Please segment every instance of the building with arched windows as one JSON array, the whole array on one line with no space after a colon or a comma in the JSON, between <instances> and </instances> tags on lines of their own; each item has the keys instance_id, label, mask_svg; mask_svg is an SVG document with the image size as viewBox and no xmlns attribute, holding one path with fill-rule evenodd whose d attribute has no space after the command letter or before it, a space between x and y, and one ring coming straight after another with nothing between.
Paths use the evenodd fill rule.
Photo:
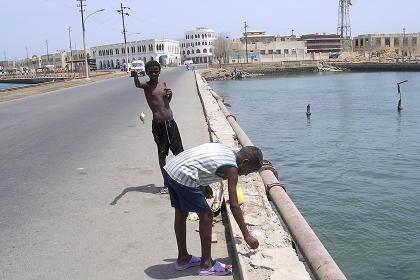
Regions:
<instances>
[{"instance_id":1,"label":"building with arched windows","mask_svg":"<svg viewBox=\"0 0 420 280\"><path fill-rule=\"evenodd\" d=\"M184 38L181 42L181 55L183 61L187 60L191 60L195 63L212 63L213 51L213 42L216 38L215 37L215 31L211 29L202 27L199 27L192 31L186 31L184 34Z\"/></svg>"},{"instance_id":2,"label":"building with arched windows","mask_svg":"<svg viewBox=\"0 0 420 280\"><path fill-rule=\"evenodd\" d=\"M181 61L180 52L180 44L178 41L167 39L151 39L145 40L127 42L128 62L130 63L135 60L143 60L145 63L152 60L156 60L163 65L180 65ZM126 62L125 43L117 43L119 44L114 44L92 47L91 52L92 58L96 59L96 64L98 69L117 69L122 67Z\"/></svg>"}]
</instances>

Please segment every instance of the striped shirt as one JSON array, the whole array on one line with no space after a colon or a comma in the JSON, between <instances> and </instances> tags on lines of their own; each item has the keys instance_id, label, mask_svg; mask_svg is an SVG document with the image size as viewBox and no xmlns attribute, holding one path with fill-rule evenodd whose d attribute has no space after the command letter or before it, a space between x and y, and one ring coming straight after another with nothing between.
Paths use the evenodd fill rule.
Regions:
<instances>
[{"instance_id":1,"label":"striped shirt","mask_svg":"<svg viewBox=\"0 0 420 280\"><path fill-rule=\"evenodd\" d=\"M185 186L194 188L200 186L205 186L215 182L221 181L225 179L219 174L217 174L218 169L223 166L231 166L237 168L236 157L234 152L224 145L217 143L208 143L184 151L176 156L165 165L164 169L172 179Z\"/></svg>"}]
</instances>

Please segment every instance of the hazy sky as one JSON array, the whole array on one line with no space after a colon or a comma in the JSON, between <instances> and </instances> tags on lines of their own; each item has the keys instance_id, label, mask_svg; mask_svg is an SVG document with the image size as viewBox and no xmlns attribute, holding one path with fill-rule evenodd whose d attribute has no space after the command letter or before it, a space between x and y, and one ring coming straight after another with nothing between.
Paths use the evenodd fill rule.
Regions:
<instances>
[{"instance_id":1,"label":"hazy sky","mask_svg":"<svg viewBox=\"0 0 420 280\"><path fill-rule=\"evenodd\" d=\"M243 22L247 21L250 30L263 30L270 34L290 35L293 28L297 35L312 33L336 33L338 18L338 0L297 0L293 1L271 0L250 1L246 0L213 0L209 1L189 0L156 0L152 1L124 0L122 5L130 7L130 16L126 17L126 28L129 33L141 33L140 35L134 34L128 36L128 41L155 38L165 38L178 39L183 37L183 32L201 26L212 28L217 32L227 32L232 38L240 36L243 31ZM47 39L50 53L59 49L69 49L68 26L72 26L72 45L82 49L81 19L77 0L0 0L1 7L0 48L0 60L4 60L4 53L8 60L26 57L25 45L29 54L46 54L46 41ZM401 33L404 26L407 33L420 32L420 0L358 0L350 11L352 36L369 33ZM116 11L120 7L121 0L86 0L85 15L105 7L105 11L93 15L86 20L87 43L88 47L119 42L123 42L121 17Z\"/></svg>"}]
</instances>

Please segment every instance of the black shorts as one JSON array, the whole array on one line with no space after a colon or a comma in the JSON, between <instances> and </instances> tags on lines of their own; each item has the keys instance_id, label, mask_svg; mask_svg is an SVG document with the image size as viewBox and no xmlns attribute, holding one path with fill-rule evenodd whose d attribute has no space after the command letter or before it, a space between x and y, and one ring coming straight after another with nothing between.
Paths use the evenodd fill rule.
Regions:
<instances>
[{"instance_id":1,"label":"black shorts","mask_svg":"<svg viewBox=\"0 0 420 280\"><path fill-rule=\"evenodd\" d=\"M157 145L159 154L163 154L167 156L170 149L175 156L180 153L184 150L178 128L176 122L172 119L173 120L160 121L160 122L153 120L152 123L152 131L155 141Z\"/></svg>"}]
</instances>

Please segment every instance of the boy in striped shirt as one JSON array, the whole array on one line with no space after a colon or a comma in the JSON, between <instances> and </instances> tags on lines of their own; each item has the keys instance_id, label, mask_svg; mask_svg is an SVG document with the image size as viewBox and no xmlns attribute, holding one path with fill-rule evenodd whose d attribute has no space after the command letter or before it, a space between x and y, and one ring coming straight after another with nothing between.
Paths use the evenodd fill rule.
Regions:
<instances>
[{"instance_id":1,"label":"boy in striped shirt","mask_svg":"<svg viewBox=\"0 0 420 280\"><path fill-rule=\"evenodd\" d=\"M261 152L257 147L251 146L244 147L237 153L219 143L207 143L182 152L175 157L165 165L163 174L166 186L168 185L171 202L171 206L175 208L175 221L174 226L178 249L178 256L175 268L181 271L193 266L200 266L199 275L226 275L232 273L232 267L217 261L213 261L211 257L212 212L205 198L209 198L213 195L209 184L227 179L230 205L231 210L247 244L254 250L259 246L258 240L249 233L246 227L241 209L238 203L236 192L236 187L239 175L247 175L260 169L262 164L263 157ZM202 254L201 258L190 255L186 247L186 220L189 212L196 212L200 219L199 228Z\"/></svg>"}]
</instances>

